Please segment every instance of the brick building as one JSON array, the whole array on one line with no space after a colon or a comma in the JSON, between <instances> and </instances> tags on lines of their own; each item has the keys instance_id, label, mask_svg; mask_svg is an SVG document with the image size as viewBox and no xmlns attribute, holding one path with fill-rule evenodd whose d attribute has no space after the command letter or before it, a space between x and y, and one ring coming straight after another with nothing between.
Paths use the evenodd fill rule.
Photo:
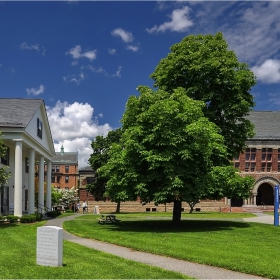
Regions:
<instances>
[{"instance_id":1,"label":"brick building","mask_svg":"<svg viewBox=\"0 0 280 280\"><path fill-rule=\"evenodd\" d=\"M62 189L70 189L73 187L78 188L78 181L79 177L78 166L78 152L64 152L64 149L62 145L60 152L56 152L55 156L52 158L51 171L51 185L57 188Z\"/></svg>"},{"instance_id":2,"label":"brick building","mask_svg":"<svg viewBox=\"0 0 280 280\"><path fill-rule=\"evenodd\" d=\"M280 184L280 111L254 111L247 117L255 126L255 136L246 142L246 147L244 151L238 158L234 159L234 164L236 168L239 168L241 176L250 175L255 178L255 183L251 193L251 197L243 201L232 200L232 206L247 206L245 205L261 206L274 205L274 186Z\"/></svg>"}]
</instances>

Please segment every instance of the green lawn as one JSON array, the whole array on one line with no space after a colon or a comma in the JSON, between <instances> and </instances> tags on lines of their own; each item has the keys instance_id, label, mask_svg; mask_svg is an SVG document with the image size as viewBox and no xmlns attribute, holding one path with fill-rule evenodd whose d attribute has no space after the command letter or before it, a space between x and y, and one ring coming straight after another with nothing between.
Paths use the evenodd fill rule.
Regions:
<instances>
[{"instance_id":1,"label":"green lawn","mask_svg":"<svg viewBox=\"0 0 280 280\"><path fill-rule=\"evenodd\" d=\"M64 241L63 250L63 267L51 267L41 266L36 264L36 234L38 226L42 226L46 223L43 220L42 222L31 224L0 224L0 250L1 254L0 263L0 279L144 279L187 279L187 277L177 273L164 270L159 268L153 267L117 257L85 247L68 241Z\"/></svg>"},{"instance_id":2,"label":"green lawn","mask_svg":"<svg viewBox=\"0 0 280 280\"><path fill-rule=\"evenodd\" d=\"M255 223L245 223L239 218L246 217L251 214L246 215L237 213L203 213L187 214L183 214L180 228L174 229L171 222L171 213L140 213L138 214L120 214L116 216L123 221L118 225L102 225L98 224L96 219L97 215L84 215L74 220L65 222L63 226L65 229L79 236L100 240L124 246L134 249L191 261L216 266L247 273L273 278L280 278L279 253L279 240L280 228L270 225ZM203 218L199 220L193 218ZM210 220L216 218L219 220Z\"/></svg>"}]
</instances>

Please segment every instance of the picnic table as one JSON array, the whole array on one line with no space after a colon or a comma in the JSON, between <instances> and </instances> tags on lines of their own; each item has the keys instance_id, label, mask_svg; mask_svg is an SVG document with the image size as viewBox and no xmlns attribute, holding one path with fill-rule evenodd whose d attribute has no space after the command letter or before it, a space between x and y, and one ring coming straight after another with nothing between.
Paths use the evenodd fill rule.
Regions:
<instances>
[{"instance_id":1,"label":"picnic table","mask_svg":"<svg viewBox=\"0 0 280 280\"><path fill-rule=\"evenodd\" d=\"M117 219L115 215L111 214L103 215L105 214L101 215L101 218L97 218L98 222L98 223L103 224L116 224L120 222L122 220Z\"/></svg>"}]
</instances>

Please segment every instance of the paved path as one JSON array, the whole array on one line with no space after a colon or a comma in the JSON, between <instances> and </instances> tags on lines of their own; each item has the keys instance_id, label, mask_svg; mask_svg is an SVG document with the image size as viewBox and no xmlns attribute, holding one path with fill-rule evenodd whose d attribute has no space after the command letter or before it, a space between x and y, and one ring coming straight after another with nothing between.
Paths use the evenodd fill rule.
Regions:
<instances>
[{"instance_id":1,"label":"paved path","mask_svg":"<svg viewBox=\"0 0 280 280\"><path fill-rule=\"evenodd\" d=\"M264 278L237 272L215 267L190 262L157 255L153 254L136 251L123 247L103 242L78 237L69 233L64 230L64 239L81 245L101 251L124 258L169 270L178 272L188 276L194 277L198 279L267 279ZM245 222L257 222L273 224L273 216L269 215L264 215L258 214L258 217L252 218L247 218L241 219ZM77 215L68 216L64 218L60 218L49 220L46 224L46 226L55 226L62 227L63 222L69 220L73 219L82 214L75 214Z\"/></svg>"}]
</instances>

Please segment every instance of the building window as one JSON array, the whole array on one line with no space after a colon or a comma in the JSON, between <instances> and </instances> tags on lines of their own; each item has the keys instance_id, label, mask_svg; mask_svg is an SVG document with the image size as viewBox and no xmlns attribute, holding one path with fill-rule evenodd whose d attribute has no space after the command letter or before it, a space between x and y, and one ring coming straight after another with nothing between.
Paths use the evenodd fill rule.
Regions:
<instances>
[{"instance_id":1,"label":"building window","mask_svg":"<svg viewBox=\"0 0 280 280\"><path fill-rule=\"evenodd\" d=\"M25 172L28 173L29 173L29 160L26 156L25 161Z\"/></svg>"},{"instance_id":2,"label":"building window","mask_svg":"<svg viewBox=\"0 0 280 280\"><path fill-rule=\"evenodd\" d=\"M57 176L57 183L60 183L60 180L61 176Z\"/></svg>"},{"instance_id":3,"label":"building window","mask_svg":"<svg viewBox=\"0 0 280 280\"><path fill-rule=\"evenodd\" d=\"M263 162L262 165L261 171L264 172L271 172L272 170L272 163L267 162ZM279 166L278 164L278 168L279 170Z\"/></svg>"},{"instance_id":4,"label":"building window","mask_svg":"<svg viewBox=\"0 0 280 280\"><path fill-rule=\"evenodd\" d=\"M9 166L9 149L10 148L6 147L5 153L1 158L1 163L5 165Z\"/></svg>"},{"instance_id":5,"label":"building window","mask_svg":"<svg viewBox=\"0 0 280 280\"><path fill-rule=\"evenodd\" d=\"M65 173L69 173L69 166L65 166Z\"/></svg>"},{"instance_id":6,"label":"building window","mask_svg":"<svg viewBox=\"0 0 280 280\"><path fill-rule=\"evenodd\" d=\"M55 171L55 166L52 166L52 173L56 172Z\"/></svg>"},{"instance_id":7,"label":"building window","mask_svg":"<svg viewBox=\"0 0 280 280\"><path fill-rule=\"evenodd\" d=\"M41 119L37 118L37 136L42 139L42 134L43 126L42 121L39 120Z\"/></svg>"},{"instance_id":8,"label":"building window","mask_svg":"<svg viewBox=\"0 0 280 280\"><path fill-rule=\"evenodd\" d=\"M56 166L56 172L60 172L60 166Z\"/></svg>"},{"instance_id":9,"label":"building window","mask_svg":"<svg viewBox=\"0 0 280 280\"><path fill-rule=\"evenodd\" d=\"M278 172L280 172L280 163L278 163Z\"/></svg>"},{"instance_id":10,"label":"building window","mask_svg":"<svg viewBox=\"0 0 280 280\"><path fill-rule=\"evenodd\" d=\"M235 162L234 165L235 168L239 169L240 165L240 163L239 162Z\"/></svg>"},{"instance_id":11,"label":"building window","mask_svg":"<svg viewBox=\"0 0 280 280\"><path fill-rule=\"evenodd\" d=\"M267 172L271 172L272 163L267 163L267 167L266 170Z\"/></svg>"},{"instance_id":12,"label":"building window","mask_svg":"<svg viewBox=\"0 0 280 280\"><path fill-rule=\"evenodd\" d=\"M256 159L256 148L246 148L245 155L245 160L248 161L255 161Z\"/></svg>"},{"instance_id":13,"label":"building window","mask_svg":"<svg viewBox=\"0 0 280 280\"><path fill-rule=\"evenodd\" d=\"M69 176L65 176L65 183L69 183Z\"/></svg>"},{"instance_id":14,"label":"building window","mask_svg":"<svg viewBox=\"0 0 280 280\"><path fill-rule=\"evenodd\" d=\"M95 180L95 177L87 177L86 180L86 184L93 184Z\"/></svg>"},{"instance_id":15,"label":"building window","mask_svg":"<svg viewBox=\"0 0 280 280\"><path fill-rule=\"evenodd\" d=\"M69 187L65 187L65 190L69 190Z\"/></svg>"},{"instance_id":16,"label":"building window","mask_svg":"<svg viewBox=\"0 0 280 280\"><path fill-rule=\"evenodd\" d=\"M262 148L262 161L271 161L272 159L272 148Z\"/></svg>"},{"instance_id":17,"label":"building window","mask_svg":"<svg viewBox=\"0 0 280 280\"><path fill-rule=\"evenodd\" d=\"M255 172L256 164L257 163L251 163L251 167L250 168L251 172Z\"/></svg>"},{"instance_id":18,"label":"building window","mask_svg":"<svg viewBox=\"0 0 280 280\"><path fill-rule=\"evenodd\" d=\"M248 172L250 167L250 163L246 162L245 165L245 172Z\"/></svg>"},{"instance_id":19,"label":"building window","mask_svg":"<svg viewBox=\"0 0 280 280\"><path fill-rule=\"evenodd\" d=\"M55 176L52 176L51 179L51 183L55 183Z\"/></svg>"}]
</instances>

